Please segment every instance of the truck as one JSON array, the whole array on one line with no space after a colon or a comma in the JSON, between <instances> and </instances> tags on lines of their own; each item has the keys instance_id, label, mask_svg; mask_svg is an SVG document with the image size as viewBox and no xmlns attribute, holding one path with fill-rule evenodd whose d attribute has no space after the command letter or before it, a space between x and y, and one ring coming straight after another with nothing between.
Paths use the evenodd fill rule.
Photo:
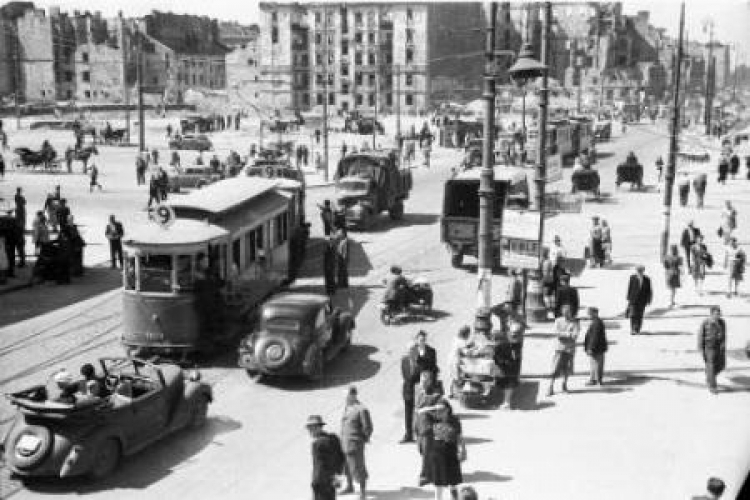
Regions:
<instances>
[{"instance_id":1,"label":"truck","mask_svg":"<svg viewBox=\"0 0 750 500\"><path fill-rule=\"evenodd\" d=\"M478 257L477 241L479 218L479 189L481 168L473 167L457 173L445 183L441 224L441 239L451 253L451 263L453 267L461 267L465 256ZM502 238L508 234L504 229L510 219L518 219L519 213L527 210L530 202L530 190L527 178L527 168L512 166L494 166L494 184L495 198L493 221L493 245L496 263L499 264L503 242ZM533 217L532 212L525 212L524 216L520 216L526 222L525 218Z\"/></svg>"},{"instance_id":2,"label":"truck","mask_svg":"<svg viewBox=\"0 0 750 500\"><path fill-rule=\"evenodd\" d=\"M394 150L372 150L349 154L340 161L335 174L336 202L345 219L347 227L365 229L370 226L383 211L388 211L392 220L399 220L403 218L405 201L408 197L413 185L411 170L400 168L398 151Z\"/></svg>"}]
</instances>

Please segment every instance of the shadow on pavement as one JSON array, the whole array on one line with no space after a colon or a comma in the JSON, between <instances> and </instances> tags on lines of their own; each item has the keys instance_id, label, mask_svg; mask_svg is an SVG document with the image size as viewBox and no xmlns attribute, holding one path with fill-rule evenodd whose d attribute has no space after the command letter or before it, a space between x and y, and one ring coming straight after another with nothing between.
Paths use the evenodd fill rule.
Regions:
<instances>
[{"instance_id":1,"label":"shadow on pavement","mask_svg":"<svg viewBox=\"0 0 750 500\"><path fill-rule=\"evenodd\" d=\"M392 490L386 491L374 490L368 491L368 497L372 495L375 500L407 500L425 498L433 498L434 494L432 491L415 487L402 487L398 490Z\"/></svg>"},{"instance_id":2,"label":"shadow on pavement","mask_svg":"<svg viewBox=\"0 0 750 500\"><path fill-rule=\"evenodd\" d=\"M30 491L51 494L69 492L85 494L108 490L142 490L171 474L173 469L188 461L205 448L216 442L218 436L235 431L242 427L241 423L227 416L213 416L207 420L205 427L196 431L188 430L178 432L150 447L147 452L137 454L122 461L118 470L111 476L99 482L93 483L87 478L55 479L51 481L35 481L26 485ZM116 496L116 491L110 492Z\"/></svg>"},{"instance_id":3,"label":"shadow on pavement","mask_svg":"<svg viewBox=\"0 0 750 500\"><path fill-rule=\"evenodd\" d=\"M464 440L467 445L471 445L482 444L487 443L495 441L494 440L486 438L475 437L467 436L469 437L464 437Z\"/></svg>"},{"instance_id":4,"label":"shadow on pavement","mask_svg":"<svg viewBox=\"0 0 750 500\"><path fill-rule=\"evenodd\" d=\"M506 482L512 480L512 476L508 476L494 473L489 471L475 471L470 473L464 473L463 476L464 483L471 484L471 483L488 482Z\"/></svg>"},{"instance_id":5,"label":"shadow on pavement","mask_svg":"<svg viewBox=\"0 0 750 500\"><path fill-rule=\"evenodd\" d=\"M512 404L513 408L522 411L534 411L543 410L555 406L555 403L548 401L539 401L540 381L521 380L520 384L515 392Z\"/></svg>"},{"instance_id":6,"label":"shadow on pavement","mask_svg":"<svg viewBox=\"0 0 750 500\"><path fill-rule=\"evenodd\" d=\"M641 331L639 335L644 336L650 337L669 336L693 336L694 334L693 332L681 331L659 331L653 332L645 331Z\"/></svg>"},{"instance_id":7,"label":"shadow on pavement","mask_svg":"<svg viewBox=\"0 0 750 500\"><path fill-rule=\"evenodd\" d=\"M488 415L480 413L461 413L455 412L455 416L461 421L466 420L485 419L488 418Z\"/></svg>"},{"instance_id":8,"label":"shadow on pavement","mask_svg":"<svg viewBox=\"0 0 750 500\"><path fill-rule=\"evenodd\" d=\"M439 216L435 214L409 213L407 206L407 211L405 212L402 220L395 221L391 219L386 215L381 216L372 226L363 231L359 231L362 233L375 233L384 232L396 227L406 227L428 225L434 224L439 220Z\"/></svg>"},{"instance_id":9,"label":"shadow on pavement","mask_svg":"<svg viewBox=\"0 0 750 500\"><path fill-rule=\"evenodd\" d=\"M614 387L610 386L609 383L605 383L605 385L601 387L594 386L581 389L576 389L570 390L570 394L576 395L577 394L617 394L625 392L629 392L633 390L632 388Z\"/></svg>"},{"instance_id":10,"label":"shadow on pavement","mask_svg":"<svg viewBox=\"0 0 750 500\"><path fill-rule=\"evenodd\" d=\"M3 306L0 310L0 327L6 326L84 301L100 294L119 288L122 283L121 272L112 270L108 267L93 267L86 268L84 277L74 277L70 285L57 285L52 282L48 282L8 293L2 296Z\"/></svg>"}]
</instances>

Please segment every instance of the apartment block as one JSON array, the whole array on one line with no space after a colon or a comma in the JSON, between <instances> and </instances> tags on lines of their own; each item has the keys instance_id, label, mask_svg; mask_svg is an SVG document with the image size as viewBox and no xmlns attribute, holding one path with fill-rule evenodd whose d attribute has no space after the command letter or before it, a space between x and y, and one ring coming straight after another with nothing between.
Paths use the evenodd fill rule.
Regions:
<instances>
[{"instance_id":1,"label":"apartment block","mask_svg":"<svg viewBox=\"0 0 750 500\"><path fill-rule=\"evenodd\" d=\"M220 42L230 50L226 56L227 88L230 98L245 106L258 110L266 107L262 101L264 83L261 78L260 65L260 31L257 25L243 26L238 23L222 22L219 26Z\"/></svg>"}]
</instances>

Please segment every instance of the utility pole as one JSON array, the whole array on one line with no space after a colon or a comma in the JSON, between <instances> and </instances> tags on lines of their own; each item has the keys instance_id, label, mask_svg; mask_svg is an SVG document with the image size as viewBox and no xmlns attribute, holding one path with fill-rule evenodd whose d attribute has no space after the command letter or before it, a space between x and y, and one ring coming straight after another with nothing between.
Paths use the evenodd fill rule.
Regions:
<instances>
[{"instance_id":1,"label":"utility pole","mask_svg":"<svg viewBox=\"0 0 750 500\"><path fill-rule=\"evenodd\" d=\"M666 256L669 242L669 237L671 214L672 195L676 168L676 156L678 145L679 132L681 127L680 110L680 101L681 73L683 53L684 13L684 3L681 3L680 19L677 52L673 70L673 83L672 88L674 89L673 102L672 118L668 159L665 178L663 224L660 245L660 255L662 259Z\"/></svg>"},{"instance_id":2,"label":"utility pole","mask_svg":"<svg viewBox=\"0 0 750 500\"><path fill-rule=\"evenodd\" d=\"M328 70L328 53L329 49L328 42L328 12L325 7L323 12L324 20L325 52L323 57L324 69L324 98L323 102L324 110L323 130L324 144L324 182L328 182L329 178L329 147L328 124L328 102L329 98L328 91L328 81L329 77Z\"/></svg>"},{"instance_id":3,"label":"utility pole","mask_svg":"<svg viewBox=\"0 0 750 500\"><path fill-rule=\"evenodd\" d=\"M139 130L139 151L143 152L146 151L145 140L145 115L143 97L143 81L144 77L143 60L143 35L138 29L136 32L138 38L137 43L137 57L136 61L138 93L138 108Z\"/></svg>"},{"instance_id":4,"label":"utility pole","mask_svg":"<svg viewBox=\"0 0 750 500\"><path fill-rule=\"evenodd\" d=\"M18 30L17 21L14 20L13 27L14 38L13 36L14 48L14 104L16 120L16 126L17 130L21 130L21 110L20 105L22 81L21 54L20 40Z\"/></svg>"},{"instance_id":5,"label":"utility pole","mask_svg":"<svg viewBox=\"0 0 750 500\"><path fill-rule=\"evenodd\" d=\"M394 65L395 70L396 74L396 90L395 94L396 104L396 112L397 116L396 127L396 136L397 148L400 144L401 132L401 111L400 102L401 98L400 85L400 80L401 76L400 71L400 66ZM736 88L736 77L735 79L735 90ZM736 76L736 69L735 74ZM400 147L399 152L400 154Z\"/></svg>"},{"instance_id":6,"label":"utility pole","mask_svg":"<svg viewBox=\"0 0 750 500\"><path fill-rule=\"evenodd\" d=\"M706 67L705 102L704 116L705 130L705 134L711 136L712 103L713 97L713 84L715 76L713 74L713 35L714 25L713 20L709 20L707 24L709 31L709 40L708 55Z\"/></svg>"},{"instance_id":7,"label":"utility pole","mask_svg":"<svg viewBox=\"0 0 750 500\"><path fill-rule=\"evenodd\" d=\"M495 83L495 34L497 22L497 13L498 7L496 2L492 2L486 7L489 26L486 32L485 53L484 88L482 96L485 110L483 128L484 137L483 141L482 166L480 174L479 202L478 251L478 301L477 320L474 328L487 334L491 329L491 323L485 319L488 315L487 311L492 307L491 290L493 259L494 188L494 113L496 92Z\"/></svg>"},{"instance_id":8,"label":"utility pole","mask_svg":"<svg viewBox=\"0 0 750 500\"><path fill-rule=\"evenodd\" d=\"M131 144L131 130L130 125L131 120L130 109L130 89L128 83L129 55L130 56L129 36L130 30L126 31L124 18L120 17L122 36L122 42L124 58L123 86L126 120L126 131L127 143Z\"/></svg>"}]
</instances>

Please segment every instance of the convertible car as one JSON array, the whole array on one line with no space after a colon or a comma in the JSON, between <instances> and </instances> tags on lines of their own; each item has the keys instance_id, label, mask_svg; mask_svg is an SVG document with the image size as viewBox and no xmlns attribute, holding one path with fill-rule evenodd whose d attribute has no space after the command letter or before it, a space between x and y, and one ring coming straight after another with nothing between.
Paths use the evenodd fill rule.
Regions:
<instances>
[{"instance_id":1,"label":"convertible car","mask_svg":"<svg viewBox=\"0 0 750 500\"><path fill-rule=\"evenodd\" d=\"M210 385L200 381L200 374L195 370L188 376L179 366L167 364L156 365L136 358L102 358L100 362L103 377L88 381L99 385L95 394L88 390L86 381L67 380L64 385L58 380L56 387L49 389L42 384L6 396L17 408L15 419L4 443L6 466L21 479L37 476L53 476L64 477L82 475L103 478L115 470L122 456L132 454L173 432L186 427L199 427L206 422L208 406L213 397Z\"/></svg>"},{"instance_id":2,"label":"convertible car","mask_svg":"<svg viewBox=\"0 0 750 500\"><path fill-rule=\"evenodd\" d=\"M301 375L313 380L322 379L324 372L324 364L332 359L351 345L353 331L355 324L351 314L333 306L329 298L324 295L308 293L282 293L264 303L261 311L259 328L243 340L239 348L239 366L245 368L251 378L258 380L264 375L287 376Z\"/></svg>"}]
</instances>

